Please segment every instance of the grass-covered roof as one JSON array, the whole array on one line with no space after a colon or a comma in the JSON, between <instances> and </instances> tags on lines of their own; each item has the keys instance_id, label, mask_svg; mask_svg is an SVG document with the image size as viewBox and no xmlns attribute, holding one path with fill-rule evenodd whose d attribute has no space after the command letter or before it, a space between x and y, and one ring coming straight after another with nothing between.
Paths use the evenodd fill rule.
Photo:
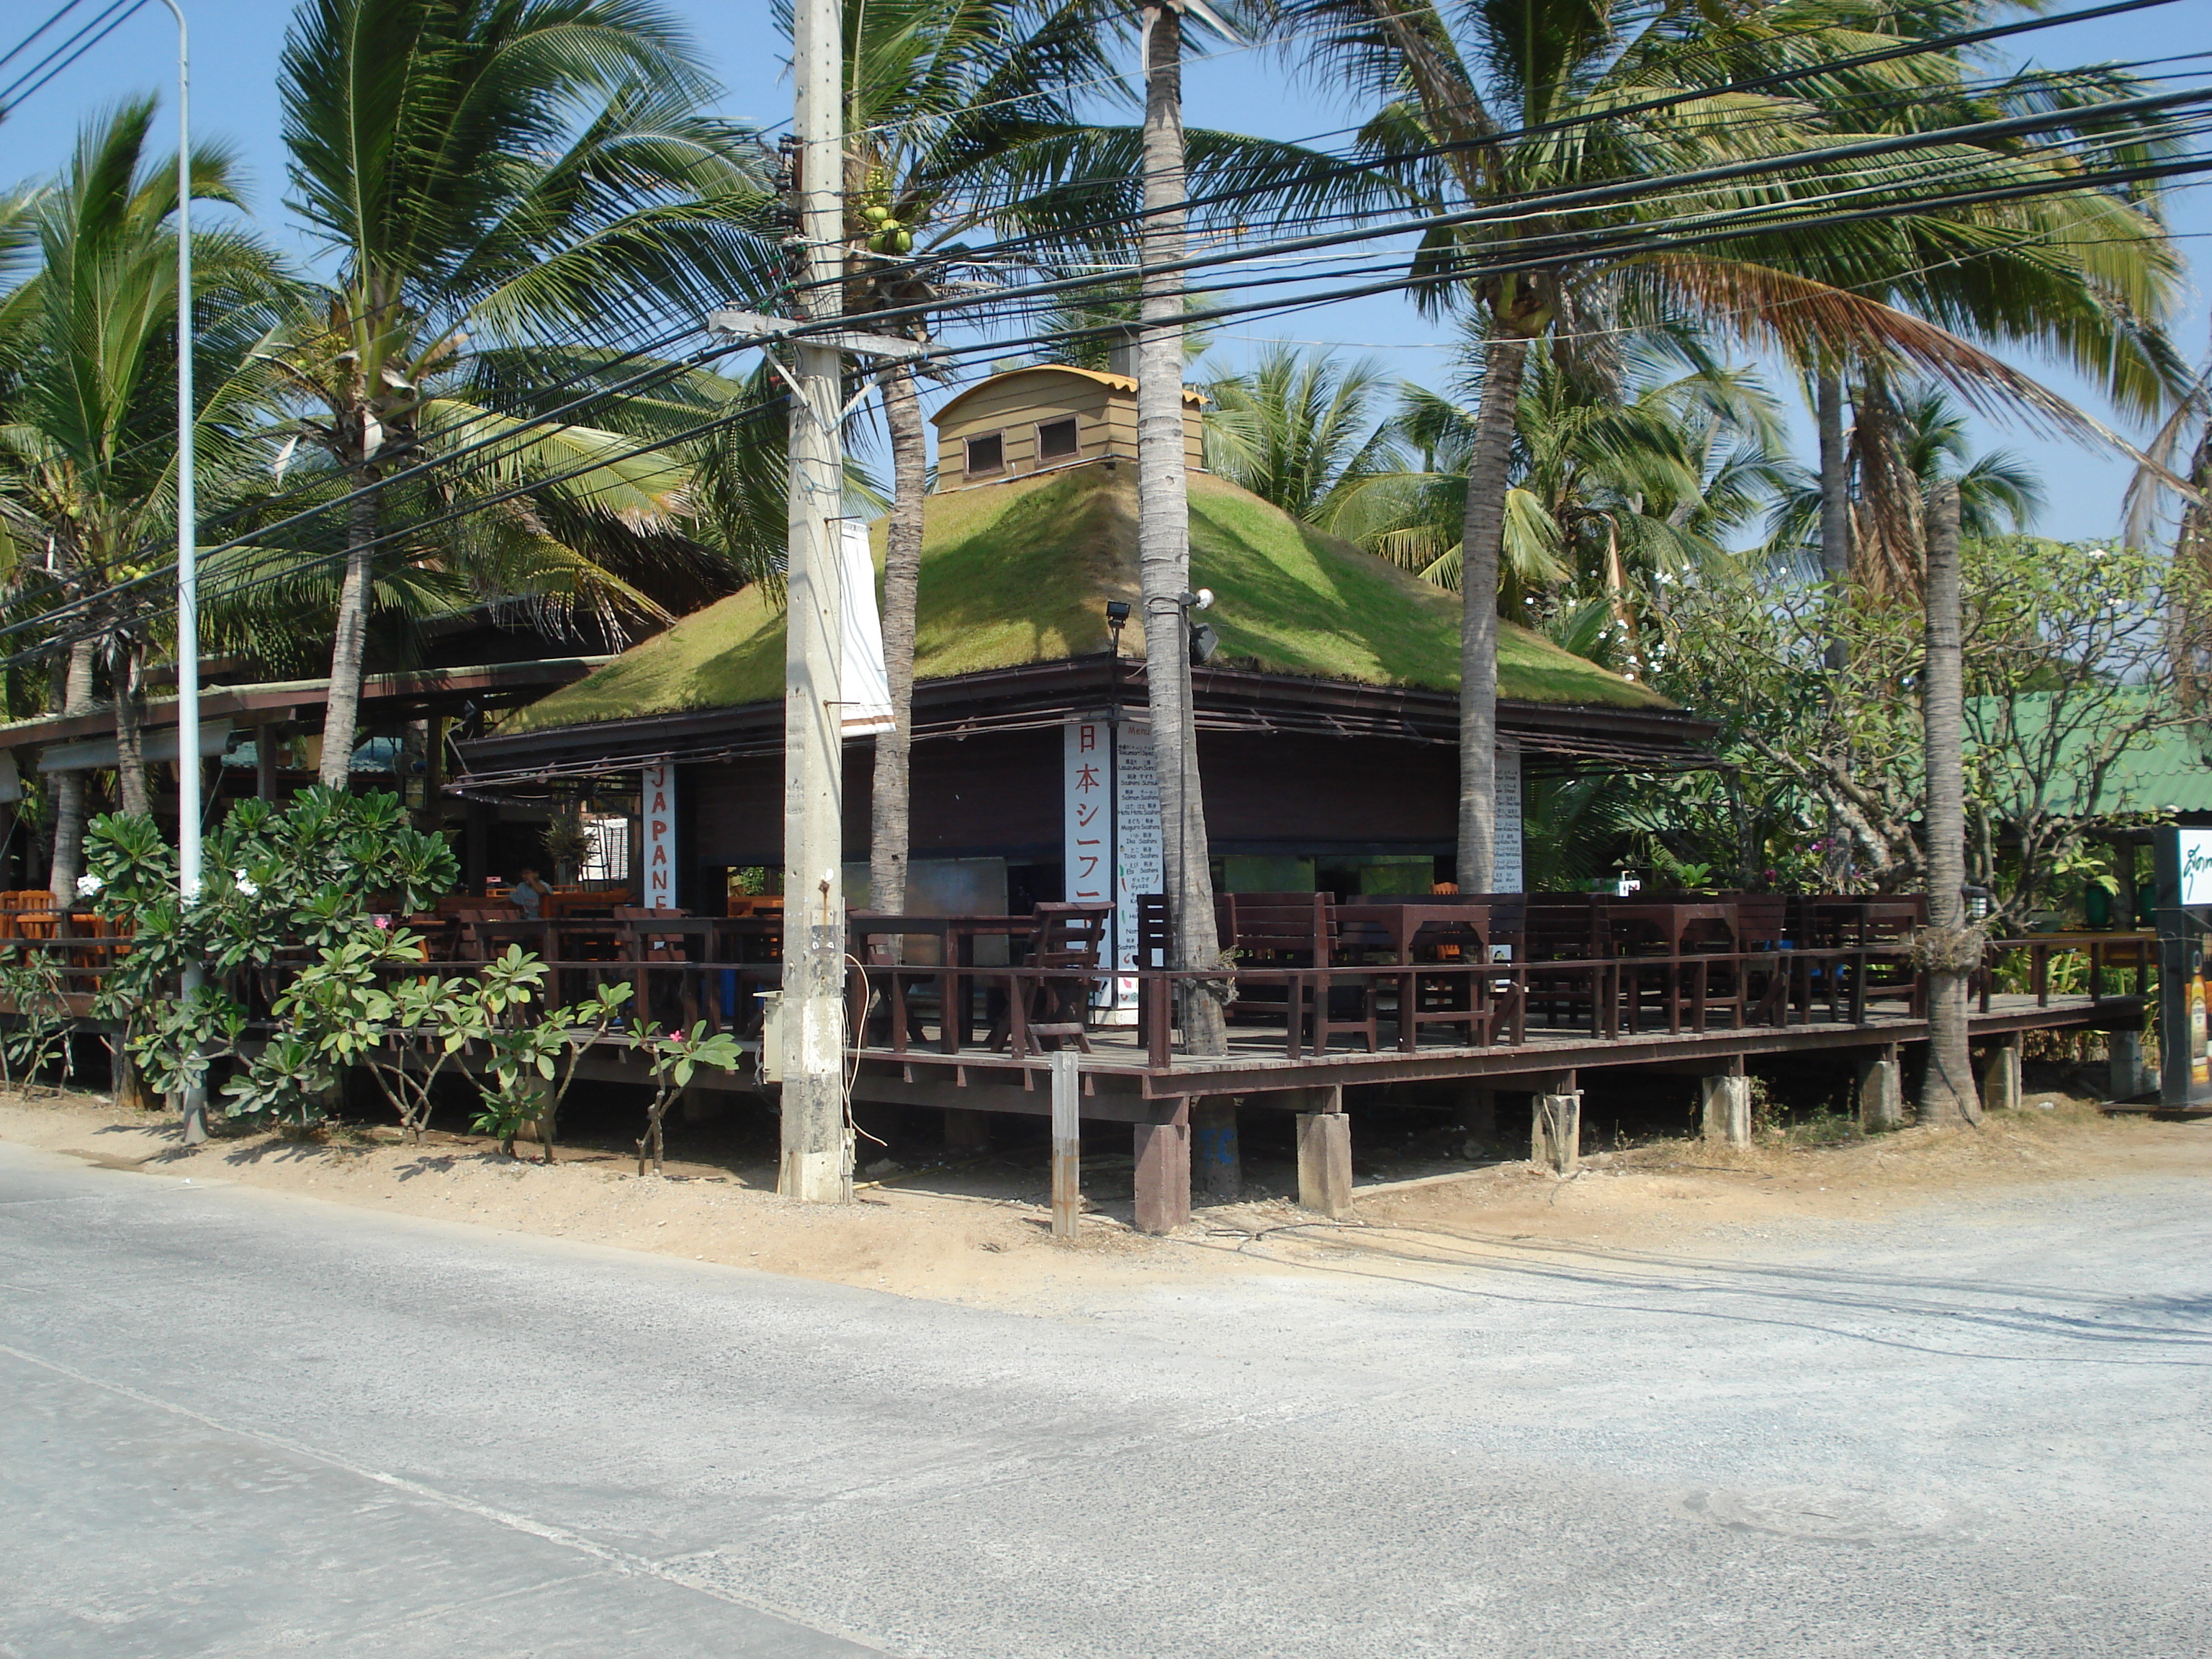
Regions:
<instances>
[{"instance_id":1,"label":"grass-covered roof","mask_svg":"<svg viewBox=\"0 0 2212 1659\"><path fill-rule=\"evenodd\" d=\"M1106 652L1105 600L1127 599L1135 607L1122 647L1126 654L1142 651L1134 467L1092 465L929 497L917 620L916 678L928 680ZM1352 683L1457 690L1460 598L1297 521L1242 489L1206 474L1189 477L1192 580L1218 595L1206 617L1222 639L1215 665ZM695 613L584 679L519 711L500 727L502 734L774 701L782 696L785 631L781 610L755 587ZM1500 626L1498 695L1513 701L1641 708L1670 708L1666 700L1509 623ZM884 526L872 532L880 573Z\"/></svg>"}]
</instances>

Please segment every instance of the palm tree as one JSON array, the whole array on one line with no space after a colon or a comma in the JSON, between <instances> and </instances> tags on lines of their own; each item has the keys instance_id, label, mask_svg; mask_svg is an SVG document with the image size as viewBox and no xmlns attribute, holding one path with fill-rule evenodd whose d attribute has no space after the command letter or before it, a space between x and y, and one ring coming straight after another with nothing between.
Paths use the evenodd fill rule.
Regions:
<instances>
[{"instance_id":1,"label":"palm tree","mask_svg":"<svg viewBox=\"0 0 2212 1659\"><path fill-rule=\"evenodd\" d=\"M1250 370L1215 376L1203 385L1211 405L1204 419L1206 467L1307 523L1334 531L1340 512L1368 480L1403 470L1402 459L1377 419L1376 406L1388 384L1379 367L1364 359L1344 364L1330 351L1307 353L1281 342L1267 346Z\"/></svg>"},{"instance_id":2,"label":"palm tree","mask_svg":"<svg viewBox=\"0 0 2212 1659\"><path fill-rule=\"evenodd\" d=\"M672 526L687 477L674 460L636 453L635 442L580 425L531 426L470 396L489 358L506 351L544 365L581 332L594 348L660 337L714 307L757 298L781 270L771 246L756 234L765 198L745 131L694 112L711 88L688 40L650 0L308 0L286 41L281 88L294 210L336 257L337 273L318 306L303 310L269 349L310 406L300 430L349 486L320 781L343 786L354 744L363 657L378 574L382 494L369 487L462 442L514 434L499 463L441 475L447 493L568 473L542 499L650 532ZM585 551L544 533L541 517L511 514L490 533L555 563ZM424 556L420 545L398 548L387 565Z\"/></svg>"},{"instance_id":3,"label":"palm tree","mask_svg":"<svg viewBox=\"0 0 2212 1659\"><path fill-rule=\"evenodd\" d=\"M2173 286L2175 262L2153 212L2128 192L2082 191L1940 214L1914 210L1932 187L2065 185L2084 161L2154 150L2136 127L2105 128L2087 117L2047 140L1946 148L1844 169L1823 163L1692 191L1651 189L1576 214L1505 213L1430 236L1416 263L1420 274L1445 277L1466 262L1498 270L1462 290L1486 333L1485 392L1468 450L1462 706L1461 887L1484 888L1492 871L1496 638L1492 593L1504 538L1515 416L1532 343L1563 323L1563 336L1604 340L1620 326L1698 318L1805 362L1918 366L1975 396L1993 386L2060 419L2059 401L1950 331L2057 346L2145 396L2170 375L2140 320L2161 315ZM1439 206L1501 204L1544 189L1668 178L1715 163L1779 159L1882 125L2094 102L2121 76L2025 77L1977 102L1954 55L1931 54L1798 81L1789 94L1726 91L1732 82L1832 61L1911 32L1929 36L1983 9L1978 3L1867 16L1789 3L1722 15L1685 0L1533 0L1446 9L1431 0L1276 0L1277 18L1316 42L1308 55L1323 75L1383 100L1366 134L1376 156L1413 156ZM1662 249L1617 252L1624 234L1674 222L1686 212L1764 212L1830 200L1838 189L1895 211L1814 235L1756 232Z\"/></svg>"},{"instance_id":4,"label":"palm tree","mask_svg":"<svg viewBox=\"0 0 2212 1659\"><path fill-rule=\"evenodd\" d=\"M2031 466L2006 450L1972 453L1966 411L1939 387L1921 381L1894 392L1885 378L1877 377L1857 386L1852 402L1857 418L1844 436L1841 495L1850 529L1845 576L1875 595L1918 592L1922 577L1915 550L1927 501L1939 483L1956 490L1961 537L1978 540L2027 530L2045 501L2041 480ZM1826 516L1834 485L1818 476L1796 478L1777 504L1768 547L1770 556L1789 558L1805 549L1826 574Z\"/></svg>"},{"instance_id":5,"label":"palm tree","mask_svg":"<svg viewBox=\"0 0 2212 1659\"><path fill-rule=\"evenodd\" d=\"M15 374L0 415L0 532L46 574L45 598L81 602L73 641L57 663L57 702L65 714L90 708L103 655L116 708L120 804L127 812L149 811L140 720L143 667L156 642L147 615L106 597L114 586L167 560L176 487L177 170L173 160L148 164L145 145L155 105L144 98L129 102L83 131L67 173L29 208L40 260L33 276L7 296L5 329ZM198 314L194 331L199 475L211 498L251 460L270 382L252 350L288 289L271 255L250 236L204 229L194 234ZM50 880L61 894L74 888L88 807L85 772L58 775ZM237 204L231 158L212 149L192 158L195 198Z\"/></svg>"},{"instance_id":6,"label":"palm tree","mask_svg":"<svg viewBox=\"0 0 2212 1659\"><path fill-rule=\"evenodd\" d=\"M1502 613L1524 621L1565 614L1588 599L1600 601L1632 672L1644 666L1636 644L1646 612L1672 580L1731 566L1726 541L1763 508L1786 477L1774 454L1783 435L1778 407L1753 374L1715 362L1693 337L1670 330L1642 337L1602 374L1546 341L1536 347L1521 387L1500 546L1498 604ZM1455 399L1407 385L1392 430L1401 449L1419 459L1398 472L1377 471L1349 492L1335 519L1340 532L1449 588L1461 587L1468 456L1479 419L1480 376L1471 374ZM1469 368L1480 369L1485 342L1471 342Z\"/></svg>"}]
</instances>

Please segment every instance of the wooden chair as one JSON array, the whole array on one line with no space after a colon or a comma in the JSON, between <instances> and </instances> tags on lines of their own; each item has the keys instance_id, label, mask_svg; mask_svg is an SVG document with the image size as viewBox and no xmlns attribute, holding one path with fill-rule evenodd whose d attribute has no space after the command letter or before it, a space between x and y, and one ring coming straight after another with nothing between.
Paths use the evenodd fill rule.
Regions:
<instances>
[{"instance_id":1,"label":"wooden chair","mask_svg":"<svg viewBox=\"0 0 2212 1659\"><path fill-rule=\"evenodd\" d=\"M1338 972L1338 933L1327 893L1240 893L1233 896L1234 945L1240 966L1291 975L1279 1001L1273 997L1277 983L1241 984L1228 1010L1230 1017L1282 1014L1293 1052L1310 1043L1313 1053L1324 1054L1339 1032L1362 1036L1370 1053L1379 1051L1379 1000L1376 974L1363 966L1351 965Z\"/></svg>"},{"instance_id":2,"label":"wooden chair","mask_svg":"<svg viewBox=\"0 0 2212 1659\"><path fill-rule=\"evenodd\" d=\"M1081 1052L1091 1053L1088 1033L1091 994L1105 964L1113 905L1049 902L1036 905L1033 913L1035 926L1022 966L1045 976L1016 978L1011 986L1005 1039L1016 1058L1044 1052L1043 1041L1062 1048L1071 1042Z\"/></svg>"},{"instance_id":3,"label":"wooden chair","mask_svg":"<svg viewBox=\"0 0 2212 1659\"><path fill-rule=\"evenodd\" d=\"M1788 898L1783 895L1747 894L1736 896L1740 949L1747 957L1741 965L1744 1024L1787 1024L1790 1000L1792 964L1788 934Z\"/></svg>"},{"instance_id":4,"label":"wooden chair","mask_svg":"<svg viewBox=\"0 0 2212 1659\"><path fill-rule=\"evenodd\" d=\"M1619 1022L1614 974L1607 966L1545 968L1547 963L1605 963L1610 956L1603 901L1595 895L1529 895L1523 903L1519 956L1524 966L1527 1001L1532 1009L1541 1009L1548 1023L1559 1026L1587 1016L1594 1036L1617 1035Z\"/></svg>"}]
</instances>

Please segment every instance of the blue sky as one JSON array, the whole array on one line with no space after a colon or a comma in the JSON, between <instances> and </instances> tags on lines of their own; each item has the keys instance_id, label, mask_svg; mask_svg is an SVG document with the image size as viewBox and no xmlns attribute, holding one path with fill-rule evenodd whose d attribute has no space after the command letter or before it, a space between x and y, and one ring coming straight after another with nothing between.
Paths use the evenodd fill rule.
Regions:
<instances>
[{"instance_id":1,"label":"blue sky","mask_svg":"<svg viewBox=\"0 0 2212 1659\"><path fill-rule=\"evenodd\" d=\"M217 4L185 3L194 26L194 120L200 137L227 139L245 159L257 216L266 229L312 258L285 226L276 77L282 40L293 8L281 0L228 0ZM87 57L0 122L0 183L49 173L64 159L79 124L101 105L143 91L167 94L174 81L174 29L166 9L148 5ZM1189 122L1284 139L1312 138L1356 120L1358 112L1291 73L1271 54L1245 52L1191 66L1185 81ZM1449 371L1443 332L1401 299L1358 301L1282 319L1235 322L1216 337L1209 359L1229 366L1249 356L1267 337L1342 343L1399 375L1440 385ZM727 86L724 113L766 125L784 119L790 107L781 42L761 0L675 0L671 8L690 24ZM2120 457L2001 424L1977 422L1980 444L2022 453L2040 471L2051 503L2038 529L2066 538L2100 538L2114 534L2130 465ZM2212 0L2178 0L2167 7L2016 39L2015 55L2049 65L2157 58L2212 46ZM2212 262L2212 199L2199 184L2172 191L2169 216L2194 265ZM2194 359L2212 349L2203 276L2193 272L2185 307L2173 326L2178 344ZM2094 392L2061 367L2032 362L2021 365L2096 414L2112 416ZM1 51L59 0L16 5L0 33ZM2212 73L2212 58L2199 58L2169 70L2196 80Z\"/></svg>"}]
</instances>

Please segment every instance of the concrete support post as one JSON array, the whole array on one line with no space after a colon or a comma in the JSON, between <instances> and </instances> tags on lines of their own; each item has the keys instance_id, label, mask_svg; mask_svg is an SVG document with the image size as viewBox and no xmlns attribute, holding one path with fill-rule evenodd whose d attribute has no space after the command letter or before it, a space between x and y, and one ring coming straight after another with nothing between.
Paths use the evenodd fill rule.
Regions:
<instances>
[{"instance_id":1,"label":"concrete support post","mask_svg":"<svg viewBox=\"0 0 2212 1659\"><path fill-rule=\"evenodd\" d=\"M1749 1145L1751 1138L1751 1095L1749 1077L1740 1073L1700 1078L1703 1137L1706 1141L1739 1146Z\"/></svg>"},{"instance_id":2,"label":"concrete support post","mask_svg":"<svg viewBox=\"0 0 2212 1659\"><path fill-rule=\"evenodd\" d=\"M1531 1161L1559 1175L1571 1174L1578 1168L1581 1094L1577 1091L1570 1092L1539 1094L1534 1097L1532 1115Z\"/></svg>"},{"instance_id":3,"label":"concrete support post","mask_svg":"<svg viewBox=\"0 0 2212 1659\"><path fill-rule=\"evenodd\" d=\"M1133 1127L1135 1224L1138 1231L1154 1234L1167 1233L1190 1219L1190 1129L1186 1121L1159 1124L1139 1124Z\"/></svg>"},{"instance_id":4,"label":"concrete support post","mask_svg":"<svg viewBox=\"0 0 2212 1659\"><path fill-rule=\"evenodd\" d=\"M1217 1200L1233 1200L1241 1196L1242 1183L1237 1099L1233 1097L1212 1097L1194 1101L1191 1114L1193 1176L1195 1190Z\"/></svg>"},{"instance_id":5,"label":"concrete support post","mask_svg":"<svg viewBox=\"0 0 2212 1659\"><path fill-rule=\"evenodd\" d=\"M2020 1110L2022 1100L2021 1044L2017 1037L1996 1042L1991 1049L1984 1071L1982 1097L1985 1109L1994 1110Z\"/></svg>"},{"instance_id":6,"label":"concrete support post","mask_svg":"<svg viewBox=\"0 0 2212 1659\"><path fill-rule=\"evenodd\" d=\"M1896 1047L1891 1045L1872 1058L1861 1059L1857 1066L1858 1115L1861 1131L1867 1133L1887 1133L1901 1127L1904 1121L1901 1064Z\"/></svg>"},{"instance_id":7,"label":"concrete support post","mask_svg":"<svg viewBox=\"0 0 2212 1659\"><path fill-rule=\"evenodd\" d=\"M1350 1117L1340 1112L1296 1115L1296 1133L1300 1206L1333 1218L1347 1214L1352 1207L1352 1172L1351 1152Z\"/></svg>"},{"instance_id":8,"label":"concrete support post","mask_svg":"<svg viewBox=\"0 0 2212 1659\"><path fill-rule=\"evenodd\" d=\"M2108 1034L2109 1097L2115 1102L2130 1101L2151 1091L2154 1085L2148 1076L2144 1064L2142 1032L2137 1031L2114 1031Z\"/></svg>"}]
</instances>

